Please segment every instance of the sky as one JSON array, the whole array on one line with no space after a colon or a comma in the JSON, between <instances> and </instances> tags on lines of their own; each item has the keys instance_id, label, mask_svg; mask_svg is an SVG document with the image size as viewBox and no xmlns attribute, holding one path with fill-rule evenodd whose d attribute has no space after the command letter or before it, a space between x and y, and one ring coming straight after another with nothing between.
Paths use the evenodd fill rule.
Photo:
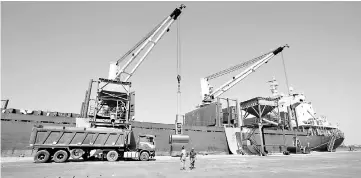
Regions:
<instances>
[{"instance_id":1,"label":"sky","mask_svg":"<svg viewBox=\"0 0 361 178\"><path fill-rule=\"evenodd\" d=\"M251 59L287 43L291 47L284 49L283 54L289 83L295 90L304 92L307 100L312 102L317 115L325 115L331 123L339 124L346 137L345 144L361 144L358 131L361 123L358 113L361 87L360 79L361 73L361 17L361 2L1 2L1 99L10 99L8 107L29 109L79 113L90 79L108 78L109 63L117 60L140 40L177 7L182 3L187 6L180 17L181 71L182 81L181 85L182 99L181 110L182 114L192 110L201 102L200 89L200 79L229 67ZM175 23L155 47L130 80L136 95L135 115L138 121L165 123L174 123L177 110L177 70L176 66L177 52L176 23ZM268 82L274 75L279 83L279 91L287 94L287 88L281 54L277 56L221 96L235 98L242 101L261 96L271 96ZM209 81L211 85L218 87L243 70Z\"/></svg>"}]
</instances>

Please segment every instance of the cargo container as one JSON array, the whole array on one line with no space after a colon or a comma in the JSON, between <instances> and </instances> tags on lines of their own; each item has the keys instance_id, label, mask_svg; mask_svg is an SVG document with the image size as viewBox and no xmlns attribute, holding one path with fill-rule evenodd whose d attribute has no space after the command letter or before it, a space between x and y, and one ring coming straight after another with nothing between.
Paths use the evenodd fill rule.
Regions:
<instances>
[{"instance_id":1,"label":"cargo container","mask_svg":"<svg viewBox=\"0 0 361 178\"><path fill-rule=\"evenodd\" d=\"M39 125L33 127L30 139L30 147L37 151L34 157L34 162L39 163L43 163L48 162L53 159L57 163L61 163L67 161L70 157L75 160L80 159L87 160L92 157L96 156L109 161L116 161L121 158L129 158L143 161L147 161L155 156L155 143L153 135L138 135L137 139L134 138L134 134L131 130L104 128L87 128L75 127L47 126Z\"/></svg>"}]
</instances>

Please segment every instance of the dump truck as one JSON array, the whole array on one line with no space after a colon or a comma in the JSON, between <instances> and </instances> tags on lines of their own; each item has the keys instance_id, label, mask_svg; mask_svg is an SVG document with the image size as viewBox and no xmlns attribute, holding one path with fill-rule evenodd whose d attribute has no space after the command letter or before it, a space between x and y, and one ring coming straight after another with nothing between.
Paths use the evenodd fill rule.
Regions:
<instances>
[{"instance_id":1,"label":"dump truck","mask_svg":"<svg viewBox=\"0 0 361 178\"><path fill-rule=\"evenodd\" d=\"M59 163L65 162L70 158L77 160L88 160L95 157L108 160L106 161L118 161L120 158L147 161L151 158L155 157L155 146L154 135L144 135L140 134L136 139L132 130L104 128L96 128L52 126L34 125L30 138L30 147L37 152L34 156L34 163L45 163L54 160L54 162Z\"/></svg>"}]
</instances>

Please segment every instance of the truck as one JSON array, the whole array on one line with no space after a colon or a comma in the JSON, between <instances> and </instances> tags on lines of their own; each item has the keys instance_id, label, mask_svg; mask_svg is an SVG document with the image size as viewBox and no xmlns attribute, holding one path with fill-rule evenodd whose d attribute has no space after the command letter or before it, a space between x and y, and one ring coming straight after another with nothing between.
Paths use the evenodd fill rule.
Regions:
<instances>
[{"instance_id":1,"label":"truck","mask_svg":"<svg viewBox=\"0 0 361 178\"><path fill-rule=\"evenodd\" d=\"M67 161L70 157L75 160L87 160L91 158L97 157L111 162L119 160L120 158L147 161L151 158L155 158L155 135L149 135L139 134L136 140L132 131L132 130L106 128L91 128L52 126L34 125L30 138L30 147L37 152L34 156L34 163L44 163L49 162L52 160L57 163L62 163Z\"/></svg>"}]
</instances>

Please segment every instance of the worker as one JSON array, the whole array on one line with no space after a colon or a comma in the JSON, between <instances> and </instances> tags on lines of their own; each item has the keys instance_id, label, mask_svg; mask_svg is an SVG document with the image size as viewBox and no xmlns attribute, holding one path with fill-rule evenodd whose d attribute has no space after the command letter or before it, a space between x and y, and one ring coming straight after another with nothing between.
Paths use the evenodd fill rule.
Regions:
<instances>
[{"instance_id":1,"label":"worker","mask_svg":"<svg viewBox=\"0 0 361 178\"><path fill-rule=\"evenodd\" d=\"M195 165L196 153L194 150L194 148L192 148L190 154L190 169L194 169L195 168L194 165Z\"/></svg>"},{"instance_id":2,"label":"worker","mask_svg":"<svg viewBox=\"0 0 361 178\"><path fill-rule=\"evenodd\" d=\"M181 163L181 169L179 170L185 170L185 165L187 154L186 150L185 149L183 145L182 148L182 149L180 157Z\"/></svg>"}]
</instances>

